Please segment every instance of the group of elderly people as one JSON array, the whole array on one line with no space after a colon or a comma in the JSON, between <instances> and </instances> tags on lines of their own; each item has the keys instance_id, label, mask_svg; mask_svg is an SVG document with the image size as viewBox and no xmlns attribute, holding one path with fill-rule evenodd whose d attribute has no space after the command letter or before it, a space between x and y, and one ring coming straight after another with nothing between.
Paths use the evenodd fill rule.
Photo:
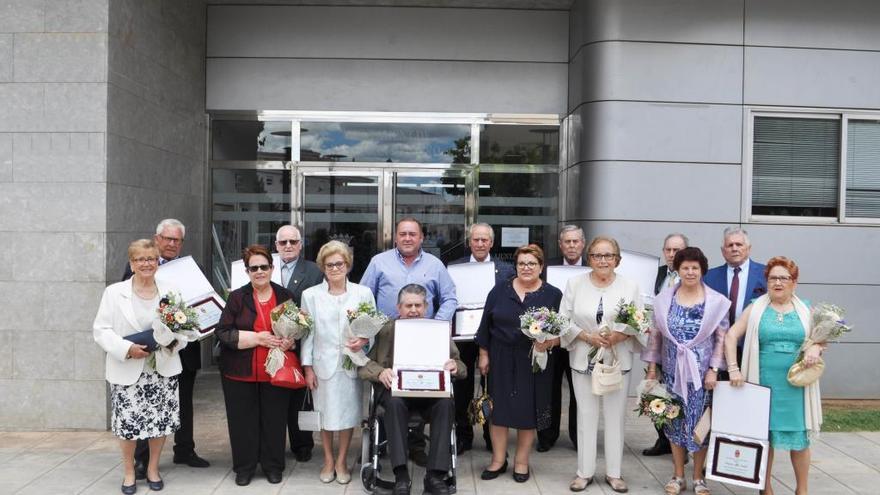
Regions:
<instances>
[{"instance_id":1,"label":"group of elderly people","mask_svg":"<svg viewBox=\"0 0 880 495\"><path fill-rule=\"evenodd\" d=\"M693 488L696 494L709 494L703 474L707 443L694 440L694 428L713 398L711 392L726 370L733 387L747 381L771 387L770 447L790 450L797 483L796 493L806 493L810 440L822 424L817 387L792 388L785 376L810 328L808 303L794 295L800 270L792 260L774 256L764 267L749 259L748 233L740 229L728 229L721 249L727 264L713 269L721 282L710 286L708 258L683 235L674 233L668 267L660 269L653 307L654 320L646 347L634 336L610 330L620 303L644 307L639 286L615 272L622 258L617 240L600 235L591 240L583 254L591 271L569 279L564 292L544 281L545 257L539 245L520 246L514 256L515 275L499 281L489 293L476 337L479 373L489 377L488 391L494 403L489 429L492 458L480 478L492 481L508 470L508 438L511 427L517 431L512 471L514 480L522 483L530 478L529 457L537 433L551 423L555 347L567 349L576 409L576 471L569 490L584 491L595 479L600 414L604 425L605 481L614 492L628 492L622 469L627 396L637 353L648 364L645 379L659 379L683 406L684 415L668 424L660 434L672 445L673 475L664 490L669 495L686 490L684 467L690 452L694 457ZM347 279L353 260L347 245L332 240L320 249L316 261L325 281L302 292L302 308L314 317L314 330L300 343L272 334L269 310L292 297L290 291L271 281L273 258L265 247L253 244L244 250L244 264L251 283L231 292L216 332L221 345L220 361L236 484L248 485L259 463L269 482L280 482L283 470L289 390L271 385L262 365L269 349L298 350L315 406L321 415L324 463L319 475L322 482L348 483L352 478L346 459L354 428L361 421L361 378L374 381L379 390L390 388L393 322L373 342L346 336L347 312L362 303L375 303L372 291ZM147 478L151 490L162 489L157 462L164 438L177 428L175 373L181 371L177 354L184 344L154 352L155 365L146 366L148 351L123 339L124 335L149 328L161 293L168 290L155 282L158 253L151 240L133 241L128 252L133 278L107 287L95 323L95 339L107 352L107 379L111 384L112 431L121 438L125 472L122 493L135 493L132 455L135 439L148 438L151 452ZM425 493L446 493L441 477L448 468L449 445L439 432L451 429L452 402L400 402L379 394L386 408L415 407L449 418L432 426L431 456L425 481ZM520 330L520 315L535 307L547 307L569 318L570 324L560 336L540 343L526 338ZM624 375L621 389L600 396L593 393L594 351L600 349L616 358ZM406 431L386 420L397 495L411 493L406 467ZM424 317L430 300L423 286L410 283L398 293L395 317ZM343 368L340 349L369 349L370 362L359 370ZM467 370L451 340L448 368L454 378L463 378ZM550 351L549 365L541 372L532 372L531 352ZM816 345L807 350L805 364L815 364L823 347ZM765 282L748 279L758 272ZM774 493L768 480L765 493ZM339 436L334 454L334 432Z\"/></svg>"}]
</instances>

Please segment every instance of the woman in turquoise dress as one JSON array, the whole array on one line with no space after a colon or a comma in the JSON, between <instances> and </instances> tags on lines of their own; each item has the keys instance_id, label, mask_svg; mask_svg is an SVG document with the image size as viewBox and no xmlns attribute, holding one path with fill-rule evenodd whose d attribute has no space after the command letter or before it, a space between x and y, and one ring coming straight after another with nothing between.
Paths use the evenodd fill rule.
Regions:
<instances>
[{"instance_id":1,"label":"woman in turquoise dress","mask_svg":"<svg viewBox=\"0 0 880 495\"><path fill-rule=\"evenodd\" d=\"M768 282L768 293L754 301L731 328L724 342L728 363L734 362L738 340L745 335L741 368L735 365L728 365L731 384L738 387L746 381L771 387L771 403L769 431L770 448L766 476L765 494L772 495L771 474L774 449L789 450L796 480L796 494L806 494L810 457L810 439L819 432L822 420L818 383L803 387L794 387L787 382L787 374L810 330L810 314L806 303L794 294L799 273L797 265L786 257L775 257L767 262L765 272ZM811 366L816 363L823 349L822 345L814 344L805 351L805 366Z\"/></svg>"}]
</instances>

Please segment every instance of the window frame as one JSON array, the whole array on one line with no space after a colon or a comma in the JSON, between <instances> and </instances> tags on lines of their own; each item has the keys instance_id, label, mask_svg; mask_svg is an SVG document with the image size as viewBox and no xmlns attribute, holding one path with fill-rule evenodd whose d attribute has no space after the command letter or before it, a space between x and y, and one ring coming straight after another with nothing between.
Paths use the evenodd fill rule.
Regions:
<instances>
[{"instance_id":1,"label":"window frame","mask_svg":"<svg viewBox=\"0 0 880 495\"><path fill-rule=\"evenodd\" d=\"M846 213L847 145L849 120L880 120L880 114L876 111L862 111L831 109L763 107L746 107L744 112L743 133L743 142L742 205L741 216L750 223L765 224L845 225L880 225L880 218L849 217ZM838 159L839 180L838 187L838 215L834 217L817 217L774 215L757 215L752 213L752 195L754 171L753 157L754 137L754 122L756 117L772 117L779 118L840 120L840 155Z\"/></svg>"}]
</instances>

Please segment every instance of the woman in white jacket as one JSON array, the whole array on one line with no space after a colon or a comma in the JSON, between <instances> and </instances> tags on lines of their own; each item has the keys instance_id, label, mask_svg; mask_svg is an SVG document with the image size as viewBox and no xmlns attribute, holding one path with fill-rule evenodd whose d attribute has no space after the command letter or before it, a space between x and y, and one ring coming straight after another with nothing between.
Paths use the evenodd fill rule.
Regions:
<instances>
[{"instance_id":1,"label":"woman in white jacket","mask_svg":"<svg viewBox=\"0 0 880 495\"><path fill-rule=\"evenodd\" d=\"M148 439L150 454L147 470L147 483L152 490L162 490L163 484L159 471L160 454L167 436L174 433L180 427L177 376L182 369L178 353L187 343L184 337L175 335L173 344L150 353L145 346L132 343L125 336L151 329L161 297L174 289L156 281L154 276L158 268L159 251L152 240L142 239L130 243L128 250L128 257L134 275L128 280L111 285L105 289L93 326L93 335L96 342L106 353L105 378L110 383L111 407L111 431L119 437L123 456L124 477L121 489L124 494L136 493L134 452L137 439ZM154 360L147 359L153 353Z\"/></svg>"},{"instance_id":2,"label":"woman in white jacket","mask_svg":"<svg viewBox=\"0 0 880 495\"><path fill-rule=\"evenodd\" d=\"M354 427L360 423L361 413L362 382L357 378L357 368L344 369L342 347L347 346L359 350L362 343L345 335L348 324L347 310L356 310L358 305L364 302L375 304L373 294L368 288L348 281L347 276L352 264L352 257L348 246L338 241L331 241L320 248L316 262L325 275L325 281L304 291L302 295L302 308L314 318L314 328L303 342L302 361L307 382L314 395L314 409L321 414L321 431L324 456L324 464L319 476L322 482L328 483L334 480L342 484L350 483L351 477L346 458ZM337 456L333 456L333 434L339 431L339 450Z\"/></svg>"},{"instance_id":3,"label":"woman in white jacket","mask_svg":"<svg viewBox=\"0 0 880 495\"><path fill-rule=\"evenodd\" d=\"M626 399L634 351L642 347L635 338L621 332L605 331L612 328L617 315L617 308L620 303L642 305L638 284L616 274L614 270L621 260L619 245L613 238L599 236L593 239L587 248L591 273L573 278L568 282L560 308L560 313L571 318L571 329L562 336L562 343L568 350L578 414L577 448L578 470L570 485L571 491L582 491L592 482L596 467L598 424L600 408L604 419L604 445L606 474L605 479L613 491L626 492L627 488L621 473L624 438ZM600 396L592 393L592 376L591 350L601 347L609 364L615 356L623 373L622 389Z\"/></svg>"}]
</instances>

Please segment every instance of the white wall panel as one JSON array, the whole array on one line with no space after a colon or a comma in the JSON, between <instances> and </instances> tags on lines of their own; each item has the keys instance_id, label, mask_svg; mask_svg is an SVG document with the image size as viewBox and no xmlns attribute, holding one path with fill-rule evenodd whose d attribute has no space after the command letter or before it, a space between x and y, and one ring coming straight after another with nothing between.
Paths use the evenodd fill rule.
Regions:
<instances>
[{"instance_id":1,"label":"white wall panel","mask_svg":"<svg viewBox=\"0 0 880 495\"><path fill-rule=\"evenodd\" d=\"M809 300L813 303L826 302L838 304L846 310L845 318L848 324L853 325L854 329L843 337L842 342L859 343L880 343L880 328L876 321L876 310L877 302L880 298L880 286L874 285L831 285L811 284L800 281L797 290L798 295ZM804 280L813 269L813 265L801 265L800 260L794 260L799 264L800 276Z\"/></svg>"},{"instance_id":2,"label":"white wall panel","mask_svg":"<svg viewBox=\"0 0 880 495\"><path fill-rule=\"evenodd\" d=\"M548 62L566 62L568 58L568 12L560 11L421 8L276 6L210 6L208 10L208 57L353 58L444 60L494 60Z\"/></svg>"},{"instance_id":3,"label":"white wall panel","mask_svg":"<svg viewBox=\"0 0 880 495\"><path fill-rule=\"evenodd\" d=\"M207 110L240 110L266 109L289 110L493 112L540 113L565 114L567 78L567 64L484 62L385 61L273 59L209 59L207 65Z\"/></svg>"},{"instance_id":4,"label":"white wall panel","mask_svg":"<svg viewBox=\"0 0 880 495\"><path fill-rule=\"evenodd\" d=\"M601 42L585 46L572 61L571 67L572 83L569 88L569 105L571 109L583 102L602 100L635 100L714 103L742 103L742 48L733 46L632 42Z\"/></svg>"},{"instance_id":5,"label":"white wall panel","mask_svg":"<svg viewBox=\"0 0 880 495\"><path fill-rule=\"evenodd\" d=\"M826 370L820 382L822 397L826 399L836 398L845 399L880 399L880 388L877 381L877 356L880 351L880 344L857 344L841 343L835 344L823 355L823 359L826 363Z\"/></svg>"},{"instance_id":6,"label":"white wall panel","mask_svg":"<svg viewBox=\"0 0 880 495\"><path fill-rule=\"evenodd\" d=\"M571 15L571 39L570 54L574 55L583 44L606 40L633 40L716 44L742 44L742 26L743 0L712 1L698 0L575 0Z\"/></svg>"},{"instance_id":7,"label":"white wall panel","mask_svg":"<svg viewBox=\"0 0 880 495\"><path fill-rule=\"evenodd\" d=\"M880 263L876 262L875 256L880 250L880 237L876 228L866 227L831 225L826 226L814 225L784 225L753 224L744 226L751 236L753 257L764 260L776 255L784 255L793 259L801 266L801 281L805 283L820 284L878 284L880 280Z\"/></svg>"},{"instance_id":8,"label":"white wall panel","mask_svg":"<svg viewBox=\"0 0 880 495\"><path fill-rule=\"evenodd\" d=\"M730 105L624 102L598 102L581 105L575 111L584 129L583 134L572 136L580 141L576 148L576 156L573 162L592 160L617 160L716 163L741 163L742 107Z\"/></svg>"},{"instance_id":9,"label":"white wall panel","mask_svg":"<svg viewBox=\"0 0 880 495\"><path fill-rule=\"evenodd\" d=\"M745 104L848 108L880 108L880 52L747 47L745 53L744 98Z\"/></svg>"},{"instance_id":10,"label":"white wall panel","mask_svg":"<svg viewBox=\"0 0 880 495\"><path fill-rule=\"evenodd\" d=\"M873 0L747 0L745 7L745 45L830 48L873 50L880 50L880 30L877 25L880 18L880 2Z\"/></svg>"},{"instance_id":11,"label":"white wall panel","mask_svg":"<svg viewBox=\"0 0 880 495\"><path fill-rule=\"evenodd\" d=\"M578 171L569 187L568 195L577 199L574 216L581 219L618 219L652 221L716 222L720 221L739 222L740 197L738 188L726 186L740 182L740 169L738 165L625 162L584 162L574 166ZM711 185L726 185L717 188Z\"/></svg>"}]
</instances>

